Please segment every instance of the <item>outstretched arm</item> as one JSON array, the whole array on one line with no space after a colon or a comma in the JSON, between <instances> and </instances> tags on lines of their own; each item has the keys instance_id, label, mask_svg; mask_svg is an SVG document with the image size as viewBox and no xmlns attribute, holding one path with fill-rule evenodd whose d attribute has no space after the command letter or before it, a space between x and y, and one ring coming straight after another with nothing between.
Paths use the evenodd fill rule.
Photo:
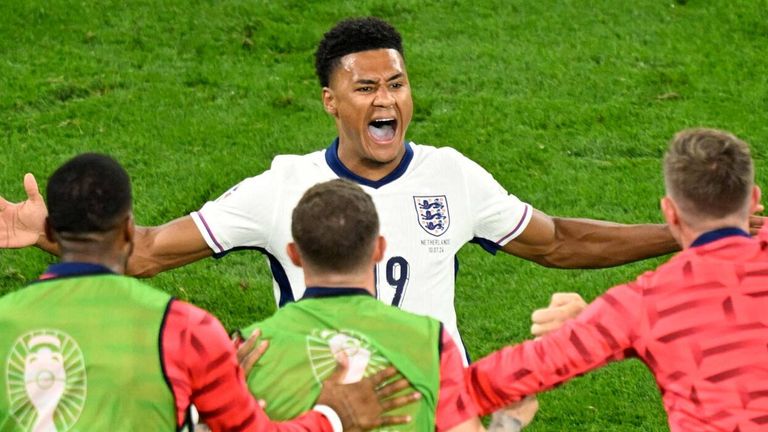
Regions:
<instances>
[{"instance_id":1,"label":"outstretched arm","mask_svg":"<svg viewBox=\"0 0 768 432\"><path fill-rule=\"evenodd\" d=\"M190 216L185 216L156 227L137 227L134 242L134 250L128 261L128 274L141 277L149 277L163 271L175 268L211 256L213 252L207 244Z\"/></svg>"},{"instance_id":2,"label":"outstretched arm","mask_svg":"<svg viewBox=\"0 0 768 432\"><path fill-rule=\"evenodd\" d=\"M609 267L666 254L680 249L665 225L655 224L628 225L594 220L551 217L535 209L531 219L523 233L502 247L505 252L533 261L548 267L571 268L594 268Z\"/></svg>"},{"instance_id":3,"label":"outstretched arm","mask_svg":"<svg viewBox=\"0 0 768 432\"><path fill-rule=\"evenodd\" d=\"M134 242L134 250L128 262L128 274L140 276L151 276L162 271L178 267L212 255L211 251L190 216L186 216L157 227L137 227ZM29 173L24 176L24 187L27 197L25 201L13 203L0 196L0 248L19 248L35 246L55 255L59 253L57 244L47 241L44 231L45 220L48 215L47 207L38 187L35 177Z\"/></svg>"},{"instance_id":4,"label":"outstretched arm","mask_svg":"<svg viewBox=\"0 0 768 432\"><path fill-rule=\"evenodd\" d=\"M611 361L622 359L634 352L632 348L638 337L639 321L645 312L642 306L642 288L635 282L612 288L589 305L577 318L567 321L563 327L534 340L503 348L471 364L466 373L468 389L481 415L490 413L517 401L524 397L550 388Z\"/></svg>"}]
</instances>

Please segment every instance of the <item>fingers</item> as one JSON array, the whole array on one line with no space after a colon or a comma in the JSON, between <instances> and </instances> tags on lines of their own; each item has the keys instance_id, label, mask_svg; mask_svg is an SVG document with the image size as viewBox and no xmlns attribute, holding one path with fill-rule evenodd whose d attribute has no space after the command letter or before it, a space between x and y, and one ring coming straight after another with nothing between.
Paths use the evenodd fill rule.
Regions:
<instances>
[{"instance_id":1,"label":"fingers","mask_svg":"<svg viewBox=\"0 0 768 432\"><path fill-rule=\"evenodd\" d=\"M537 309L532 313L531 318L534 323L543 323L553 321L562 320L566 315L563 310L563 309L555 307L550 307L542 309Z\"/></svg>"},{"instance_id":2,"label":"fingers","mask_svg":"<svg viewBox=\"0 0 768 432\"><path fill-rule=\"evenodd\" d=\"M257 328L252 335L237 349L237 356L238 362L244 371L246 377L265 352L269 345L269 340L263 340L257 343L258 340L261 336L261 331Z\"/></svg>"},{"instance_id":3,"label":"fingers","mask_svg":"<svg viewBox=\"0 0 768 432\"><path fill-rule=\"evenodd\" d=\"M559 321L554 321L544 324L533 324L531 327L531 334L537 338L545 335L562 327L563 322Z\"/></svg>"},{"instance_id":4,"label":"fingers","mask_svg":"<svg viewBox=\"0 0 768 432\"><path fill-rule=\"evenodd\" d=\"M27 173L24 177L23 182L25 191L29 200L32 201L38 201L42 200L36 180L33 174Z\"/></svg>"},{"instance_id":5,"label":"fingers","mask_svg":"<svg viewBox=\"0 0 768 432\"><path fill-rule=\"evenodd\" d=\"M588 305L578 293L554 293L551 299L550 305L546 308L535 310L532 314L531 318L532 322L531 331L533 335L538 337L555 330L561 327L566 320L576 317Z\"/></svg>"},{"instance_id":6,"label":"fingers","mask_svg":"<svg viewBox=\"0 0 768 432\"><path fill-rule=\"evenodd\" d=\"M378 372L370 378L372 382L375 388L377 388L383 383L387 381L398 373L395 368L390 366L390 367L384 369Z\"/></svg>"},{"instance_id":7,"label":"fingers","mask_svg":"<svg viewBox=\"0 0 768 432\"><path fill-rule=\"evenodd\" d=\"M408 423L412 420L411 416L385 416L381 417L380 426L393 425L404 424Z\"/></svg>"},{"instance_id":8,"label":"fingers","mask_svg":"<svg viewBox=\"0 0 768 432\"><path fill-rule=\"evenodd\" d=\"M412 403L422 398L420 392L413 392L408 394L381 401L381 406L384 412L390 411L394 409L399 408Z\"/></svg>"},{"instance_id":9,"label":"fingers","mask_svg":"<svg viewBox=\"0 0 768 432\"><path fill-rule=\"evenodd\" d=\"M551 298L550 307L555 306L562 306L570 304L586 304L582 297L577 293L570 292L566 293L554 293Z\"/></svg>"},{"instance_id":10,"label":"fingers","mask_svg":"<svg viewBox=\"0 0 768 432\"><path fill-rule=\"evenodd\" d=\"M761 216L753 215L749 217L749 228L750 234L754 236L758 234L765 224L766 218Z\"/></svg>"},{"instance_id":11,"label":"fingers","mask_svg":"<svg viewBox=\"0 0 768 432\"><path fill-rule=\"evenodd\" d=\"M404 389L409 387L409 383L406 379L402 378L385 385L380 388L376 390L376 392L380 399L385 398L398 392Z\"/></svg>"},{"instance_id":12,"label":"fingers","mask_svg":"<svg viewBox=\"0 0 768 432\"><path fill-rule=\"evenodd\" d=\"M231 336L233 342L237 348L237 359L240 364L247 355L253 348L255 344L257 339L260 335L260 330L256 329L251 336L247 340L243 341L240 334L236 333Z\"/></svg>"},{"instance_id":13,"label":"fingers","mask_svg":"<svg viewBox=\"0 0 768 432\"><path fill-rule=\"evenodd\" d=\"M30 201L42 201L42 196L40 195L38 185L35 178L33 174L27 172L23 179L23 183L24 187L27 197ZM9 206L13 204L2 197L0 197L0 211Z\"/></svg>"},{"instance_id":14,"label":"fingers","mask_svg":"<svg viewBox=\"0 0 768 432\"><path fill-rule=\"evenodd\" d=\"M566 306L552 307L535 310L531 316L531 320L535 323L539 323L541 324L554 321L559 321L561 322L576 317L584 308L580 305L564 305Z\"/></svg>"}]
</instances>

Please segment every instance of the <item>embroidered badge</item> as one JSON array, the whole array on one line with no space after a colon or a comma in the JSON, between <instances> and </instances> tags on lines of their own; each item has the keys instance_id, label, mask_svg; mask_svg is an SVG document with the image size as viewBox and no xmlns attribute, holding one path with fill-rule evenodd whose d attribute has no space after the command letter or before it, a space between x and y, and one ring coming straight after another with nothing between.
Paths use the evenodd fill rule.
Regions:
<instances>
[{"instance_id":1,"label":"embroidered badge","mask_svg":"<svg viewBox=\"0 0 768 432\"><path fill-rule=\"evenodd\" d=\"M436 196L413 196L419 224L426 232L436 237L440 236L446 232L450 224L450 218L446 196L442 195Z\"/></svg>"}]
</instances>

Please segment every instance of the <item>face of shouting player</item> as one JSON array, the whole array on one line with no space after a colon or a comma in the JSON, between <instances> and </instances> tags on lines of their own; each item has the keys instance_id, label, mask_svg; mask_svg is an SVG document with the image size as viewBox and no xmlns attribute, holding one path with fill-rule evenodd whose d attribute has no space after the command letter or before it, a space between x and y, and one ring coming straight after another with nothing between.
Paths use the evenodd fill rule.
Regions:
<instances>
[{"instance_id":1,"label":"face of shouting player","mask_svg":"<svg viewBox=\"0 0 768 432\"><path fill-rule=\"evenodd\" d=\"M404 137L412 116L413 106L407 74L402 56L395 49L378 49L349 54L341 58L341 64L332 71L329 86L323 89L323 99L325 110L334 117L339 135L338 157L346 167L358 175L371 180L379 180L391 172L400 162L405 152Z\"/></svg>"}]
</instances>

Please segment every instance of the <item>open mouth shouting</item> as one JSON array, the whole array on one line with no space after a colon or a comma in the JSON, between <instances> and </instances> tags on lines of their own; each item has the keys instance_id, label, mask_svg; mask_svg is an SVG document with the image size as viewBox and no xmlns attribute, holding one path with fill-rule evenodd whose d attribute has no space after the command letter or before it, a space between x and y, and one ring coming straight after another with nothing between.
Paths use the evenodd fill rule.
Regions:
<instances>
[{"instance_id":1,"label":"open mouth shouting","mask_svg":"<svg viewBox=\"0 0 768 432\"><path fill-rule=\"evenodd\" d=\"M397 130L397 120L394 118L383 118L372 120L368 125L368 133L373 140L378 143L389 143L395 138Z\"/></svg>"}]
</instances>

